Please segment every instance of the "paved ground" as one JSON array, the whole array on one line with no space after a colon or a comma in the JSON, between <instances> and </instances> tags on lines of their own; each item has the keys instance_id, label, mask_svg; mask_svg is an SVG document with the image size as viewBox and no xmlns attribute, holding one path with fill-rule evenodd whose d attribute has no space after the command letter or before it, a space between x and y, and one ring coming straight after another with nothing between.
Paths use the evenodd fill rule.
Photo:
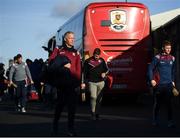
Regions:
<instances>
[{"instance_id":1,"label":"paved ground","mask_svg":"<svg viewBox=\"0 0 180 138\"><path fill-rule=\"evenodd\" d=\"M93 121L90 119L89 108L89 103L79 104L77 109L76 122L76 128L78 136L140 136L180 136L180 106L176 99L174 101L174 116L176 123L176 128L168 128L166 118L166 111L164 107L161 108L161 123L159 127L154 127L151 125L152 105L152 96L143 96L139 103L128 102L128 99L114 99L108 102L104 102L102 106L101 113L101 120L97 121ZM7 100L0 103L0 136L51 136L51 129L53 114L53 110L46 107L44 105L42 102L28 102L27 113L17 113L14 109L14 105L12 101ZM60 125L59 132L58 136L66 136L67 120L66 108L63 113L62 118L59 124Z\"/></svg>"}]
</instances>

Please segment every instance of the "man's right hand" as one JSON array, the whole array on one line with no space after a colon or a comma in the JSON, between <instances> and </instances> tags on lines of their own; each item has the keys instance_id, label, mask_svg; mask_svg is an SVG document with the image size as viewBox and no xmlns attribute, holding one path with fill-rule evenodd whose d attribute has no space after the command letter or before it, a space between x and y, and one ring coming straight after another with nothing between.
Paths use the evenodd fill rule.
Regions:
<instances>
[{"instance_id":1,"label":"man's right hand","mask_svg":"<svg viewBox=\"0 0 180 138\"><path fill-rule=\"evenodd\" d=\"M13 83L11 80L9 83L9 85L10 87Z\"/></svg>"},{"instance_id":2,"label":"man's right hand","mask_svg":"<svg viewBox=\"0 0 180 138\"><path fill-rule=\"evenodd\" d=\"M69 68L72 66L70 65L72 64L68 63L64 65L64 67Z\"/></svg>"},{"instance_id":3,"label":"man's right hand","mask_svg":"<svg viewBox=\"0 0 180 138\"><path fill-rule=\"evenodd\" d=\"M151 80L151 84L154 88L157 84L155 80Z\"/></svg>"},{"instance_id":4,"label":"man's right hand","mask_svg":"<svg viewBox=\"0 0 180 138\"><path fill-rule=\"evenodd\" d=\"M82 101L84 102L86 99L85 93L82 93Z\"/></svg>"},{"instance_id":5,"label":"man's right hand","mask_svg":"<svg viewBox=\"0 0 180 138\"><path fill-rule=\"evenodd\" d=\"M9 86L13 85L16 89L17 87L18 86L11 81L9 82Z\"/></svg>"},{"instance_id":6,"label":"man's right hand","mask_svg":"<svg viewBox=\"0 0 180 138\"><path fill-rule=\"evenodd\" d=\"M81 89L85 89L86 86L85 83L82 83L81 85Z\"/></svg>"}]
</instances>

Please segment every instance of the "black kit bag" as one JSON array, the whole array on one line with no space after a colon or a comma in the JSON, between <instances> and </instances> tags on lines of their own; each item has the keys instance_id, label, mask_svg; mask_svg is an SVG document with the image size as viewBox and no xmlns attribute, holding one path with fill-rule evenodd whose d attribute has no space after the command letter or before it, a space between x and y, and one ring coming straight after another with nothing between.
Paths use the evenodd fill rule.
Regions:
<instances>
[{"instance_id":1,"label":"black kit bag","mask_svg":"<svg viewBox=\"0 0 180 138\"><path fill-rule=\"evenodd\" d=\"M64 64L71 63L71 62L68 58L68 57L60 55L57 55L49 64L48 69L47 67L48 79L49 84L51 84L53 86L58 87L62 87L67 86L72 84L72 79L70 69L69 69L63 66L66 65Z\"/></svg>"}]
</instances>

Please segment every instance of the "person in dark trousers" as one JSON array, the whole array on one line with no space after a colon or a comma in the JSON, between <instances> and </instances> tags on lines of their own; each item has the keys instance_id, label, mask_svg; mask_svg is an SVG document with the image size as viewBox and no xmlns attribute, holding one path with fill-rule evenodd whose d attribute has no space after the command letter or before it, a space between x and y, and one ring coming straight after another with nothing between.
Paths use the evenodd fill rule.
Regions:
<instances>
[{"instance_id":1,"label":"person in dark trousers","mask_svg":"<svg viewBox=\"0 0 180 138\"><path fill-rule=\"evenodd\" d=\"M159 124L160 105L162 104L162 100L165 100L165 102L167 109L167 113L168 127L174 127L175 125L173 121L172 106L172 96L173 96L172 92L173 86L175 86L174 80L175 72L175 66L174 68L175 62L175 57L170 54L171 50L171 43L168 41L164 41L164 43L162 47L162 53L156 55L153 59L149 67L149 72L148 70L149 78L150 82L153 88L154 103L153 108L153 123L151 123L155 126L158 126ZM153 78L153 71L156 69L159 74L160 80L159 78L159 82Z\"/></svg>"},{"instance_id":2,"label":"person in dark trousers","mask_svg":"<svg viewBox=\"0 0 180 138\"><path fill-rule=\"evenodd\" d=\"M26 98L27 94L26 87L26 80L28 76L28 80L29 79L31 84L33 84L34 83L31 76L29 69L26 63L22 61L22 56L21 54L17 54L16 58L17 60L18 61L14 64L13 65L10 70L9 76L10 86L13 85L16 87L15 98L16 110L19 111L24 112L22 113L26 112L25 106L26 108L26 103L27 99Z\"/></svg>"},{"instance_id":3,"label":"person in dark trousers","mask_svg":"<svg viewBox=\"0 0 180 138\"><path fill-rule=\"evenodd\" d=\"M67 105L68 109L68 136L76 136L75 127L74 129L74 124L77 100L77 93L75 90L79 85L80 87L81 71L81 62L79 53L74 48L74 33L70 31L69 31L64 34L64 43L62 46L55 48L50 57L49 58L49 67L50 69L52 65L54 69L58 65L60 70L52 69L54 73L55 71L56 73L53 80L54 81L55 80L54 84L51 84L57 87L57 104L55 110L54 118L53 123L53 135L57 135L58 131L58 122L60 118L62 112L65 105ZM53 60L54 60L54 64L51 64Z\"/></svg>"},{"instance_id":4,"label":"person in dark trousers","mask_svg":"<svg viewBox=\"0 0 180 138\"><path fill-rule=\"evenodd\" d=\"M9 62L9 67L6 72L6 76L9 82L9 76L10 70L13 65L16 61L16 56L14 56L14 59L10 59ZM10 86L9 84L8 90L8 94L10 94L11 101L12 100L14 100L15 91L15 87L12 85Z\"/></svg>"},{"instance_id":5,"label":"person in dark trousers","mask_svg":"<svg viewBox=\"0 0 180 138\"><path fill-rule=\"evenodd\" d=\"M108 68L106 64L106 63L102 57L100 57L101 52L99 48L96 48L93 53L93 56L88 59L85 60L84 67L84 75L85 85L84 83L85 87L87 83L89 89L90 95L91 111L92 119L94 120L98 120L99 118L99 109L101 104L103 92L103 89L105 85L105 79L108 72Z\"/></svg>"},{"instance_id":6,"label":"person in dark trousers","mask_svg":"<svg viewBox=\"0 0 180 138\"><path fill-rule=\"evenodd\" d=\"M4 94L4 92L7 88L7 80L4 76L5 72L4 65L3 63L0 63L0 103L2 100L2 98Z\"/></svg>"}]
</instances>

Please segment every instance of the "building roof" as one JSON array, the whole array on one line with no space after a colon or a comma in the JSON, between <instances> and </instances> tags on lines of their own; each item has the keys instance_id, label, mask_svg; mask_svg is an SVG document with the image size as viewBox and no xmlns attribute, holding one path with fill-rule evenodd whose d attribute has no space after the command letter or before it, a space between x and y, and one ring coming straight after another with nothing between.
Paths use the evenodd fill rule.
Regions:
<instances>
[{"instance_id":1,"label":"building roof","mask_svg":"<svg viewBox=\"0 0 180 138\"><path fill-rule=\"evenodd\" d=\"M180 8L179 8L177 9L176 9L168 11L154 15L153 15L149 18L151 18L151 26L152 30L154 30L165 24L173 19L179 15L180 15Z\"/></svg>"}]
</instances>

